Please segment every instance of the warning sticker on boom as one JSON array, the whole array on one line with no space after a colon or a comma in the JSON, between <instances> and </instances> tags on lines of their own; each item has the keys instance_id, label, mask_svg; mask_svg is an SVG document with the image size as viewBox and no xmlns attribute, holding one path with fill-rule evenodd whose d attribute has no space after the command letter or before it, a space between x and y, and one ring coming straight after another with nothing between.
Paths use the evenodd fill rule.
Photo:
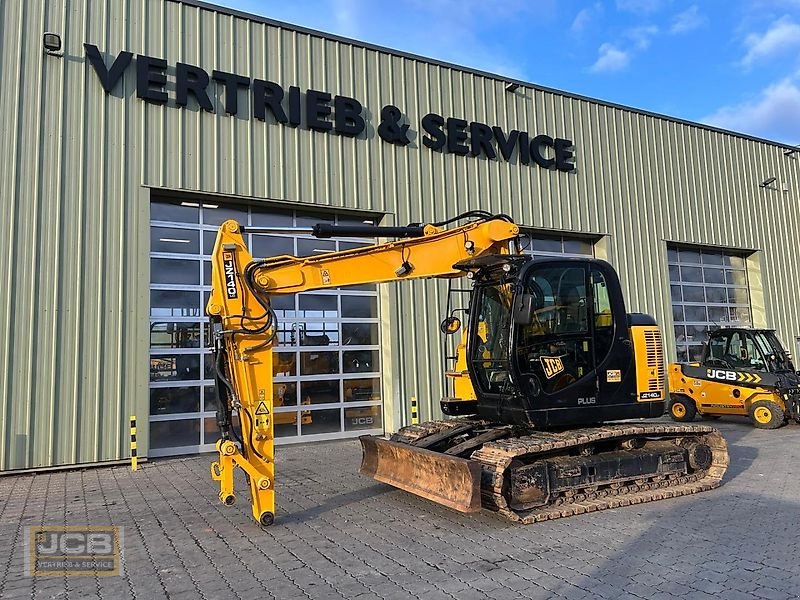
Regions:
<instances>
[{"instance_id":1,"label":"warning sticker on boom","mask_svg":"<svg viewBox=\"0 0 800 600\"><path fill-rule=\"evenodd\" d=\"M265 402L263 401L258 404L258 405L255 412L256 415L265 415L269 414L269 411Z\"/></svg>"}]
</instances>

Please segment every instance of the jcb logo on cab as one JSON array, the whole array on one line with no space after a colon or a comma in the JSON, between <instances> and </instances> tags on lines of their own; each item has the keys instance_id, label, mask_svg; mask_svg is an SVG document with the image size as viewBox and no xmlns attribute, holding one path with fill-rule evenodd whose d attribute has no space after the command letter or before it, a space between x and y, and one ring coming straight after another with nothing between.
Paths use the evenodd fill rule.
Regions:
<instances>
[{"instance_id":1,"label":"jcb logo on cab","mask_svg":"<svg viewBox=\"0 0 800 600\"><path fill-rule=\"evenodd\" d=\"M548 357L542 356L540 359L544 372L546 378L551 378L564 370L563 360L559 357Z\"/></svg>"}]
</instances>

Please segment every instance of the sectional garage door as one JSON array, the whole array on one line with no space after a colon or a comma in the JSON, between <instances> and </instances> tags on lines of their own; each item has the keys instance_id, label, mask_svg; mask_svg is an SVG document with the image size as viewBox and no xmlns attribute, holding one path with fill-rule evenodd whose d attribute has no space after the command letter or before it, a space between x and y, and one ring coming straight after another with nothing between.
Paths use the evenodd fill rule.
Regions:
<instances>
[{"instance_id":1,"label":"sectional garage door","mask_svg":"<svg viewBox=\"0 0 800 600\"><path fill-rule=\"evenodd\" d=\"M301 227L323 221L346 223L366 220L319 214L184 201L180 202L155 202L151 204L150 365L149 391L151 456L211 451L218 438L215 417L216 406L208 320L203 311L210 291L210 254L219 224L232 217L247 225ZM383 431L380 377L381 373L377 287L361 286L351 289L323 291L273 299L279 322L280 351L275 359L275 417L277 442L342 438ZM296 235L274 236L247 236L252 254L257 257L285 254L305 256L364 245L364 240L320 240Z\"/></svg>"},{"instance_id":2,"label":"sectional garage door","mask_svg":"<svg viewBox=\"0 0 800 600\"><path fill-rule=\"evenodd\" d=\"M668 256L673 318L675 333L677 357L679 361L692 361L699 360L709 329L724 326L752 326L752 316L745 258L743 253L706 248L668 246Z\"/></svg>"}]
</instances>

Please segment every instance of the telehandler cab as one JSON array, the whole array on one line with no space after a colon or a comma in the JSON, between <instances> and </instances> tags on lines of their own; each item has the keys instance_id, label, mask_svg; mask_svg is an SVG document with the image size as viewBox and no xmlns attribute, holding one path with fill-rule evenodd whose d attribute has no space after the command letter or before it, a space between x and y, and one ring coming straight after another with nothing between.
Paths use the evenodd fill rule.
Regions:
<instances>
[{"instance_id":1,"label":"telehandler cab","mask_svg":"<svg viewBox=\"0 0 800 600\"><path fill-rule=\"evenodd\" d=\"M710 333L699 362L691 363L674 363L669 365L669 395L668 411L673 420L681 422L692 421L697 413L706 418L718 418L725 415L749 416L756 428L774 429L793 419L800 423L800 379L788 354L772 329L722 328Z\"/></svg>"}]
</instances>

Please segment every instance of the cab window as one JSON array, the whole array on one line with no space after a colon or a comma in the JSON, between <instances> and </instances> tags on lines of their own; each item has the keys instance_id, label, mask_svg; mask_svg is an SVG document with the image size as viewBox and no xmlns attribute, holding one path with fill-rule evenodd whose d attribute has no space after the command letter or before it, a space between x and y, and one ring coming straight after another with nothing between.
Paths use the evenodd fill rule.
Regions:
<instances>
[{"instance_id":1,"label":"cab window","mask_svg":"<svg viewBox=\"0 0 800 600\"><path fill-rule=\"evenodd\" d=\"M591 371L594 363L589 318L590 308L587 285L587 269L583 266L543 265L530 271L525 286L525 292L534 297L532 317L529 324L519 326L517 333L517 364L531 395L556 392L570 385Z\"/></svg>"},{"instance_id":2,"label":"cab window","mask_svg":"<svg viewBox=\"0 0 800 600\"><path fill-rule=\"evenodd\" d=\"M588 312L584 269L579 267L566 269L557 267L540 269L530 277L527 284L528 292L537 298L536 309L533 316L532 329L528 332L547 336L568 333L582 333L588 330Z\"/></svg>"},{"instance_id":3,"label":"cab window","mask_svg":"<svg viewBox=\"0 0 800 600\"><path fill-rule=\"evenodd\" d=\"M757 347L751 335L741 332L736 332L732 335L728 352L724 359L733 367L739 368L763 370L765 366L762 353Z\"/></svg>"},{"instance_id":4,"label":"cab window","mask_svg":"<svg viewBox=\"0 0 800 600\"><path fill-rule=\"evenodd\" d=\"M475 324L472 360L476 376L482 389L491 393L502 393L509 381L508 374L508 360L507 356L510 327L510 309L511 289L509 283L498 286L486 286L482 291L475 309L477 316Z\"/></svg>"},{"instance_id":5,"label":"cab window","mask_svg":"<svg viewBox=\"0 0 800 600\"><path fill-rule=\"evenodd\" d=\"M592 269L591 275L593 298L593 302L595 337L595 345L596 361L598 364L610 353L613 337L613 318L606 280L602 272L596 269Z\"/></svg>"},{"instance_id":6,"label":"cab window","mask_svg":"<svg viewBox=\"0 0 800 600\"><path fill-rule=\"evenodd\" d=\"M724 360L726 353L729 336L725 335L720 335L712 338L709 345L709 359Z\"/></svg>"}]
</instances>

